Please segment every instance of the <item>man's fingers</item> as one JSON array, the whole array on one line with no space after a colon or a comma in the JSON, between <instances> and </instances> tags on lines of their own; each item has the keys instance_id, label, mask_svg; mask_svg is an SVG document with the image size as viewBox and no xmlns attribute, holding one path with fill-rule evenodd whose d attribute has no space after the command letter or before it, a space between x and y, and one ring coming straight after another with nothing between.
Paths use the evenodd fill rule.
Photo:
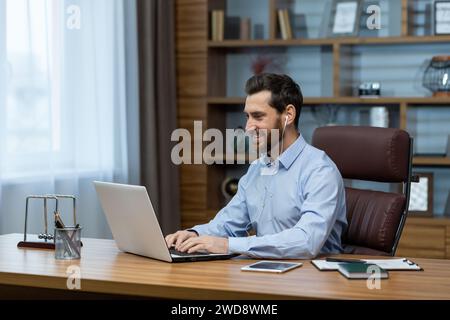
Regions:
<instances>
[{"instance_id":1,"label":"man's fingers","mask_svg":"<svg viewBox=\"0 0 450 320\"><path fill-rule=\"evenodd\" d=\"M167 236L165 239L167 246L168 247L172 246L171 245L171 240L172 242L171 237L172 236Z\"/></svg>"},{"instance_id":2,"label":"man's fingers","mask_svg":"<svg viewBox=\"0 0 450 320\"><path fill-rule=\"evenodd\" d=\"M165 237L165 241L168 246L169 246L169 242L170 242L171 235L168 235Z\"/></svg>"},{"instance_id":3,"label":"man's fingers","mask_svg":"<svg viewBox=\"0 0 450 320\"><path fill-rule=\"evenodd\" d=\"M177 239L175 245L175 247L178 251L178 249L183 242L189 238L189 234L186 232L185 232L181 234L180 235Z\"/></svg>"},{"instance_id":4,"label":"man's fingers","mask_svg":"<svg viewBox=\"0 0 450 320\"><path fill-rule=\"evenodd\" d=\"M178 250L182 252L184 252L186 251L193 246L194 246L200 243L201 242L201 238L195 237L193 237L188 239L182 243Z\"/></svg>"},{"instance_id":5,"label":"man's fingers","mask_svg":"<svg viewBox=\"0 0 450 320\"><path fill-rule=\"evenodd\" d=\"M197 236L195 233L188 231L182 231L177 239L175 246L176 249L179 250L180 246L187 240L194 237L198 237Z\"/></svg>"},{"instance_id":6,"label":"man's fingers","mask_svg":"<svg viewBox=\"0 0 450 320\"><path fill-rule=\"evenodd\" d=\"M166 237L166 242L168 247L170 248L176 240L177 236L177 233L173 234L171 234L167 236Z\"/></svg>"},{"instance_id":7,"label":"man's fingers","mask_svg":"<svg viewBox=\"0 0 450 320\"><path fill-rule=\"evenodd\" d=\"M198 244L192 247L188 250L188 253L191 253L196 252L201 250L205 250L205 244L201 243L199 244Z\"/></svg>"},{"instance_id":8,"label":"man's fingers","mask_svg":"<svg viewBox=\"0 0 450 320\"><path fill-rule=\"evenodd\" d=\"M193 240L194 239L190 238L188 239L182 243L181 244L177 249L179 251L184 252L190 247Z\"/></svg>"}]
</instances>

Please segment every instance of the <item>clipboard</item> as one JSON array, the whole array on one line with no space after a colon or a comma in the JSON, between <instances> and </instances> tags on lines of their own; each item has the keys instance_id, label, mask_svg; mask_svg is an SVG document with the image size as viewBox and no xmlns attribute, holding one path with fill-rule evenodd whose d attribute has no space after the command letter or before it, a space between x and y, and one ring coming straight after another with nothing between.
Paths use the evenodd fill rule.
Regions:
<instances>
[{"instance_id":1,"label":"clipboard","mask_svg":"<svg viewBox=\"0 0 450 320\"><path fill-rule=\"evenodd\" d=\"M413 261L409 259L405 258L387 259L357 259L333 258L333 261L328 261L324 259L316 260L312 260L311 263L320 271L337 271L339 263L345 263L364 262L370 264L375 264L386 270L391 271L423 271L425 270Z\"/></svg>"}]
</instances>

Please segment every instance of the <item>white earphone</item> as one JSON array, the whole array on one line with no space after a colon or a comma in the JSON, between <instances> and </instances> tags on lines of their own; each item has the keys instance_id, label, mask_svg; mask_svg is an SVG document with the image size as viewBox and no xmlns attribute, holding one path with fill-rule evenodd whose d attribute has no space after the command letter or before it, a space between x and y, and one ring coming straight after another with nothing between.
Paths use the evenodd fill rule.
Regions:
<instances>
[{"instance_id":1,"label":"white earphone","mask_svg":"<svg viewBox=\"0 0 450 320\"><path fill-rule=\"evenodd\" d=\"M284 127L283 127L281 139L281 152L283 152L284 144L284 135L288 119L288 118L286 115L285 120Z\"/></svg>"}]
</instances>

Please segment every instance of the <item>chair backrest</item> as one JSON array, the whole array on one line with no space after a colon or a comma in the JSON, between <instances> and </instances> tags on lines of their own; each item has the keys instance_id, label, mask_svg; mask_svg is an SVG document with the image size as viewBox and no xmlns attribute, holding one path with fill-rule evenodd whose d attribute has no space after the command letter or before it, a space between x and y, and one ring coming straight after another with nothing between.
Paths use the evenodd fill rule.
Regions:
<instances>
[{"instance_id":1,"label":"chair backrest","mask_svg":"<svg viewBox=\"0 0 450 320\"><path fill-rule=\"evenodd\" d=\"M351 188L346 188L346 199L348 227L342 238L345 253L380 255L394 255L406 217L409 203L409 194L411 179L411 166L412 140L407 132L399 129L356 126L330 126L316 129L313 136L313 145L322 150L334 161L344 179L352 179L391 183L403 183L403 193L384 192Z\"/></svg>"}]
</instances>

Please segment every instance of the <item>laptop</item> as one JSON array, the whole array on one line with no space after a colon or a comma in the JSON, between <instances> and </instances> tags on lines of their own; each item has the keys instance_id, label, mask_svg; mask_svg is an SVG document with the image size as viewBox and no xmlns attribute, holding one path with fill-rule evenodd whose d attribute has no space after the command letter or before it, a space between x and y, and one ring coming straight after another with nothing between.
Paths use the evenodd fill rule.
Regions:
<instances>
[{"instance_id":1,"label":"laptop","mask_svg":"<svg viewBox=\"0 0 450 320\"><path fill-rule=\"evenodd\" d=\"M177 251L173 248L168 249L150 199L145 186L138 186L94 181L94 185L102 207L119 250L126 252L168 262L184 262L228 259L237 255L235 254L214 254L205 252L185 253Z\"/></svg>"}]
</instances>

